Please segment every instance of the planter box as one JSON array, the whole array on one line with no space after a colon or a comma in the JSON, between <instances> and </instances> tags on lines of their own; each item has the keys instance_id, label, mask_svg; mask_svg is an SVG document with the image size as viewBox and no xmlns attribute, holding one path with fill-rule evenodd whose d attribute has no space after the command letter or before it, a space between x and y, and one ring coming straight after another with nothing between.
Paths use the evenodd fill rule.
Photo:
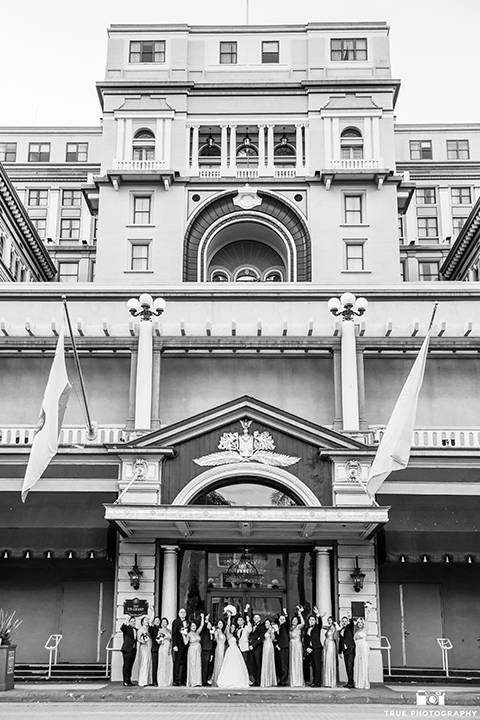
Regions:
<instances>
[{"instance_id":1,"label":"planter box","mask_svg":"<svg viewBox=\"0 0 480 720\"><path fill-rule=\"evenodd\" d=\"M0 645L0 691L5 691L14 689L14 680L15 658L16 645Z\"/></svg>"}]
</instances>

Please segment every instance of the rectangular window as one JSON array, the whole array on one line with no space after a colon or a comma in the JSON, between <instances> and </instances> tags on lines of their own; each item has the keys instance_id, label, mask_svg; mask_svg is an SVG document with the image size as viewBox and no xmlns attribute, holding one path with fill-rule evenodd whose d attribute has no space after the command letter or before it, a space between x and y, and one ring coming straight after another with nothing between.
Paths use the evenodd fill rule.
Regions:
<instances>
[{"instance_id":1,"label":"rectangular window","mask_svg":"<svg viewBox=\"0 0 480 720\"><path fill-rule=\"evenodd\" d=\"M157 41L131 41L130 44L129 63L165 63L166 57L166 43L162 39Z\"/></svg>"},{"instance_id":2,"label":"rectangular window","mask_svg":"<svg viewBox=\"0 0 480 720\"><path fill-rule=\"evenodd\" d=\"M28 162L49 162L50 158L50 143L30 143L29 145Z\"/></svg>"},{"instance_id":3,"label":"rectangular window","mask_svg":"<svg viewBox=\"0 0 480 720\"><path fill-rule=\"evenodd\" d=\"M46 238L46 218L32 218L31 221L37 232L40 238L43 240Z\"/></svg>"},{"instance_id":4,"label":"rectangular window","mask_svg":"<svg viewBox=\"0 0 480 720\"><path fill-rule=\"evenodd\" d=\"M433 159L432 144L430 140L423 140L421 141L410 141L410 159L414 160Z\"/></svg>"},{"instance_id":5,"label":"rectangular window","mask_svg":"<svg viewBox=\"0 0 480 720\"><path fill-rule=\"evenodd\" d=\"M345 223L355 225L362 224L363 220L362 203L362 195L345 195L344 200L345 208L344 206Z\"/></svg>"},{"instance_id":6,"label":"rectangular window","mask_svg":"<svg viewBox=\"0 0 480 720\"><path fill-rule=\"evenodd\" d=\"M66 143L66 162L86 162L88 158L88 143Z\"/></svg>"},{"instance_id":7,"label":"rectangular window","mask_svg":"<svg viewBox=\"0 0 480 720\"><path fill-rule=\"evenodd\" d=\"M404 220L404 216L399 214L398 219L398 229L399 237L402 242L405 238Z\"/></svg>"},{"instance_id":8,"label":"rectangular window","mask_svg":"<svg viewBox=\"0 0 480 720\"><path fill-rule=\"evenodd\" d=\"M237 64L237 42L220 42L220 49L219 56L220 64Z\"/></svg>"},{"instance_id":9,"label":"rectangular window","mask_svg":"<svg viewBox=\"0 0 480 720\"><path fill-rule=\"evenodd\" d=\"M0 162L16 162L16 157L17 143L13 142L14 143L0 143Z\"/></svg>"},{"instance_id":10,"label":"rectangular window","mask_svg":"<svg viewBox=\"0 0 480 720\"><path fill-rule=\"evenodd\" d=\"M48 190L41 190L31 189L28 193L28 206L48 206Z\"/></svg>"},{"instance_id":11,"label":"rectangular window","mask_svg":"<svg viewBox=\"0 0 480 720\"><path fill-rule=\"evenodd\" d=\"M418 188L416 191L416 200L417 204L436 204L436 188Z\"/></svg>"},{"instance_id":12,"label":"rectangular window","mask_svg":"<svg viewBox=\"0 0 480 720\"><path fill-rule=\"evenodd\" d=\"M59 262L58 265L58 282L78 282L79 268L79 263Z\"/></svg>"},{"instance_id":13,"label":"rectangular window","mask_svg":"<svg viewBox=\"0 0 480 720\"><path fill-rule=\"evenodd\" d=\"M140 271L144 271L149 269L149 243L137 244L132 243L131 248L131 270Z\"/></svg>"},{"instance_id":14,"label":"rectangular window","mask_svg":"<svg viewBox=\"0 0 480 720\"><path fill-rule=\"evenodd\" d=\"M407 265L405 260L400 261L400 273L402 282L406 282L407 280Z\"/></svg>"},{"instance_id":15,"label":"rectangular window","mask_svg":"<svg viewBox=\"0 0 480 720\"><path fill-rule=\"evenodd\" d=\"M451 188L451 198L452 204L471 204L471 189L468 187L457 187L455 188Z\"/></svg>"},{"instance_id":16,"label":"rectangular window","mask_svg":"<svg viewBox=\"0 0 480 720\"><path fill-rule=\"evenodd\" d=\"M133 223L135 224L142 225L151 224L151 196L134 196L133 200L134 204L133 211Z\"/></svg>"},{"instance_id":17,"label":"rectangular window","mask_svg":"<svg viewBox=\"0 0 480 720\"><path fill-rule=\"evenodd\" d=\"M438 222L436 217L417 217L418 236L419 238L426 237L438 237Z\"/></svg>"},{"instance_id":18,"label":"rectangular window","mask_svg":"<svg viewBox=\"0 0 480 720\"><path fill-rule=\"evenodd\" d=\"M439 278L439 266L438 262L419 262L419 277L420 281L437 281Z\"/></svg>"},{"instance_id":19,"label":"rectangular window","mask_svg":"<svg viewBox=\"0 0 480 720\"><path fill-rule=\"evenodd\" d=\"M466 217L459 217L453 216L452 221L453 234L456 235L460 232L464 225L467 219Z\"/></svg>"},{"instance_id":20,"label":"rectangular window","mask_svg":"<svg viewBox=\"0 0 480 720\"><path fill-rule=\"evenodd\" d=\"M351 243L347 242L345 246L346 256L346 270L355 271L360 271L364 270L364 243Z\"/></svg>"},{"instance_id":21,"label":"rectangular window","mask_svg":"<svg viewBox=\"0 0 480 720\"><path fill-rule=\"evenodd\" d=\"M82 192L79 190L62 190L62 206L81 206L82 202Z\"/></svg>"},{"instance_id":22,"label":"rectangular window","mask_svg":"<svg viewBox=\"0 0 480 720\"><path fill-rule=\"evenodd\" d=\"M80 238L80 218L61 218L60 225L60 239L74 239L76 240Z\"/></svg>"},{"instance_id":23,"label":"rectangular window","mask_svg":"<svg viewBox=\"0 0 480 720\"><path fill-rule=\"evenodd\" d=\"M262 64L275 63L279 63L279 41L262 41Z\"/></svg>"},{"instance_id":24,"label":"rectangular window","mask_svg":"<svg viewBox=\"0 0 480 720\"><path fill-rule=\"evenodd\" d=\"M447 140L447 159L469 159L469 140Z\"/></svg>"},{"instance_id":25,"label":"rectangular window","mask_svg":"<svg viewBox=\"0 0 480 720\"><path fill-rule=\"evenodd\" d=\"M331 61L367 61L367 40L364 38L355 38L351 39L331 39Z\"/></svg>"}]
</instances>

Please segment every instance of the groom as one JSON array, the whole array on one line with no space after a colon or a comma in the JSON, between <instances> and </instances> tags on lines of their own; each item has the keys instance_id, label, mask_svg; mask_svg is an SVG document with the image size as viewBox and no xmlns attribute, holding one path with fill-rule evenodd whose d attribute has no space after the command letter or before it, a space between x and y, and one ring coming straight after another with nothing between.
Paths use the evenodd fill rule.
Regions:
<instances>
[{"instance_id":1,"label":"groom","mask_svg":"<svg viewBox=\"0 0 480 720\"><path fill-rule=\"evenodd\" d=\"M263 643L265 632L265 628L261 620L260 615L254 613L252 628L249 638L249 650L250 672L253 686L259 687L261 678L261 670L263 647Z\"/></svg>"},{"instance_id":2,"label":"groom","mask_svg":"<svg viewBox=\"0 0 480 720\"><path fill-rule=\"evenodd\" d=\"M178 617L172 622L172 641L174 673L174 686L186 685L187 663L187 648L183 638L187 631L186 610L183 608L179 610Z\"/></svg>"},{"instance_id":3,"label":"groom","mask_svg":"<svg viewBox=\"0 0 480 720\"><path fill-rule=\"evenodd\" d=\"M339 653L343 654L347 678L347 683L344 687L351 689L354 689L354 667L355 651L354 628L354 623L353 618L349 618L345 616L341 618L341 628L339 634Z\"/></svg>"}]
</instances>

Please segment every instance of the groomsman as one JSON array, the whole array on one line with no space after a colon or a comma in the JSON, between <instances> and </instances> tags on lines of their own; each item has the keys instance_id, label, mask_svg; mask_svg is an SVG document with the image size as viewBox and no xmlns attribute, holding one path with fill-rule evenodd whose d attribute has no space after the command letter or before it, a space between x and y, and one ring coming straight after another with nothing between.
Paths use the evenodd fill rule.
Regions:
<instances>
[{"instance_id":1,"label":"groomsman","mask_svg":"<svg viewBox=\"0 0 480 720\"><path fill-rule=\"evenodd\" d=\"M290 626L288 618L287 610L283 607L283 614L279 615L277 626L278 628L275 649L276 647L276 656L278 665L278 669L277 673L279 686L287 686L288 682L289 662L289 636Z\"/></svg>"},{"instance_id":2,"label":"groomsman","mask_svg":"<svg viewBox=\"0 0 480 720\"><path fill-rule=\"evenodd\" d=\"M211 665L213 661L214 641L214 630L212 624L209 620L209 616L207 615L200 639L201 647L202 680L202 685L207 686L211 673Z\"/></svg>"},{"instance_id":3,"label":"groomsman","mask_svg":"<svg viewBox=\"0 0 480 720\"><path fill-rule=\"evenodd\" d=\"M349 618L345 616L341 618L341 628L339 634L339 653L343 654L347 678L347 683L344 687L352 689L354 688L354 670L355 648L354 631L355 633L353 618Z\"/></svg>"},{"instance_id":4,"label":"groomsman","mask_svg":"<svg viewBox=\"0 0 480 720\"><path fill-rule=\"evenodd\" d=\"M249 638L249 655L251 679L253 682L253 686L260 686L263 643L265 632L265 628L259 615L256 613L253 617L252 629Z\"/></svg>"},{"instance_id":5,"label":"groomsman","mask_svg":"<svg viewBox=\"0 0 480 720\"><path fill-rule=\"evenodd\" d=\"M183 608L179 610L178 617L172 622L172 641L174 673L174 686L186 685L187 665L187 645L185 645L183 638L188 630L186 616L186 610Z\"/></svg>"},{"instance_id":6,"label":"groomsman","mask_svg":"<svg viewBox=\"0 0 480 720\"><path fill-rule=\"evenodd\" d=\"M129 624L123 623L120 629L123 635L123 641L121 649L123 660L123 686L132 686L131 678L132 670L136 655L137 640L136 621L135 617L129 617Z\"/></svg>"},{"instance_id":7,"label":"groomsman","mask_svg":"<svg viewBox=\"0 0 480 720\"><path fill-rule=\"evenodd\" d=\"M152 641L152 647L151 651L152 659L152 684L155 688L157 685L158 661L159 645L157 641L157 637L161 624L160 617L156 616L153 619L152 624L148 626L148 631L151 637Z\"/></svg>"},{"instance_id":8,"label":"groomsman","mask_svg":"<svg viewBox=\"0 0 480 720\"><path fill-rule=\"evenodd\" d=\"M313 610L315 614L310 616L308 620L308 626L305 632L304 639L304 645L307 662L312 670L312 678L311 687L321 687L322 651L322 645L320 635L322 628L321 620L319 620L319 612L315 606Z\"/></svg>"}]
</instances>

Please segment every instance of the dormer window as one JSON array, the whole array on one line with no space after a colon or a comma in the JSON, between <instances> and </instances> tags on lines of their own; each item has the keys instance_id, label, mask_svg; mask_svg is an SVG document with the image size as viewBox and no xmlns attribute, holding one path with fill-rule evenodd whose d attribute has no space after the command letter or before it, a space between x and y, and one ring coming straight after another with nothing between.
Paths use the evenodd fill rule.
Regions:
<instances>
[{"instance_id":1,"label":"dormer window","mask_svg":"<svg viewBox=\"0 0 480 720\"><path fill-rule=\"evenodd\" d=\"M155 153L155 135L150 129L142 129L135 133L133 141L133 160L153 160Z\"/></svg>"},{"instance_id":2,"label":"dormer window","mask_svg":"<svg viewBox=\"0 0 480 720\"><path fill-rule=\"evenodd\" d=\"M150 40L146 41L134 41L130 42L129 63L165 63L166 55L165 46L166 44L164 40L153 41Z\"/></svg>"},{"instance_id":3,"label":"dormer window","mask_svg":"<svg viewBox=\"0 0 480 720\"><path fill-rule=\"evenodd\" d=\"M363 159L363 138L359 129L354 127L349 127L342 131L340 140L341 142L341 159L346 160Z\"/></svg>"}]
</instances>

